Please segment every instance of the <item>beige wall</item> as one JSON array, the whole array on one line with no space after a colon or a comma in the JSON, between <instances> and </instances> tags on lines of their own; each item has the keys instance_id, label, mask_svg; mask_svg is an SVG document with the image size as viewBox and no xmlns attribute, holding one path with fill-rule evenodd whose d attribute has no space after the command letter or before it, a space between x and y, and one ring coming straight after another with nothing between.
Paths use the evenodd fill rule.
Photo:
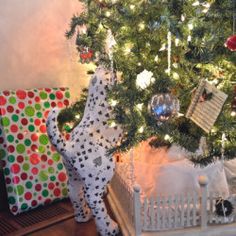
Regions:
<instances>
[{"instance_id":1,"label":"beige wall","mask_svg":"<svg viewBox=\"0 0 236 236\"><path fill-rule=\"evenodd\" d=\"M78 0L0 0L0 90L21 88L25 89L29 88L50 87L66 86L70 87L72 94L72 99L78 98L81 88L86 87L89 79L86 75L85 66L78 63L78 56L74 44L74 40L68 40L64 37L65 33L68 28L72 15L81 12L81 6Z\"/></svg>"}]
</instances>

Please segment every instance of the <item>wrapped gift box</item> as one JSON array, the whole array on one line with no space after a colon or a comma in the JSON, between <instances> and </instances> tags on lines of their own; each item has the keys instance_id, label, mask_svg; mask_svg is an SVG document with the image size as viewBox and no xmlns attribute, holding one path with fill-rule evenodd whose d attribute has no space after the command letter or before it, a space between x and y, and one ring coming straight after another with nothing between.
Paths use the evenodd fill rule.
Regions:
<instances>
[{"instance_id":1,"label":"wrapped gift box","mask_svg":"<svg viewBox=\"0 0 236 236\"><path fill-rule=\"evenodd\" d=\"M58 107L62 108L69 105L69 100L70 94L67 88L46 89L19 90L15 91L4 91L0 92L0 117L1 121L0 134L0 157L3 169L7 191L9 207L12 213L15 214L49 203L53 201L67 197L67 175L60 155L55 150L51 144L47 136L45 123L49 110L54 107Z\"/></svg>"}]
</instances>

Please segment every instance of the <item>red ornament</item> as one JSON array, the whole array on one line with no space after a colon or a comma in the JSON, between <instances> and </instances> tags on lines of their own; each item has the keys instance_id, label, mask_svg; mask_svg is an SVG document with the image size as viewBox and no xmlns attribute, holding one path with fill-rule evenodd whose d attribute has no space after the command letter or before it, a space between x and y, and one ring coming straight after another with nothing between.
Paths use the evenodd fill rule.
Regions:
<instances>
[{"instance_id":1,"label":"red ornament","mask_svg":"<svg viewBox=\"0 0 236 236\"><path fill-rule=\"evenodd\" d=\"M236 51L236 35L233 35L229 37L228 38L225 43L225 47L226 45L228 49L232 51Z\"/></svg>"},{"instance_id":2,"label":"red ornament","mask_svg":"<svg viewBox=\"0 0 236 236\"><path fill-rule=\"evenodd\" d=\"M82 63L90 63L88 62L92 61L93 57L94 53L93 55L93 50L87 48L83 48L80 52L80 58Z\"/></svg>"}]
</instances>

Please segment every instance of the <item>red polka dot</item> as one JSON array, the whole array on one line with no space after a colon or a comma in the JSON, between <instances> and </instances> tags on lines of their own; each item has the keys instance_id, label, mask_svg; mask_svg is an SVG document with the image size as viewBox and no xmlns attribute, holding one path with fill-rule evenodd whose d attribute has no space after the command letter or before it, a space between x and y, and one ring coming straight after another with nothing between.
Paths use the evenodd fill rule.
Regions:
<instances>
[{"instance_id":1,"label":"red polka dot","mask_svg":"<svg viewBox=\"0 0 236 236\"><path fill-rule=\"evenodd\" d=\"M64 106L62 102L58 102L57 105L58 108L62 108Z\"/></svg>"},{"instance_id":2,"label":"red polka dot","mask_svg":"<svg viewBox=\"0 0 236 236\"><path fill-rule=\"evenodd\" d=\"M5 179L5 183L8 184L12 183L11 182L11 179L7 177Z\"/></svg>"},{"instance_id":3,"label":"red polka dot","mask_svg":"<svg viewBox=\"0 0 236 236\"><path fill-rule=\"evenodd\" d=\"M13 206L11 209L12 212L17 212L18 211L18 207L17 206Z\"/></svg>"},{"instance_id":4,"label":"red polka dot","mask_svg":"<svg viewBox=\"0 0 236 236\"><path fill-rule=\"evenodd\" d=\"M36 184L35 187L36 192L37 191L41 191L42 187L41 184Z\"/></svg>"},{"instance_id":5,"label":"red polka dot","mask_svg":"<svg viewBox=\"0 0 236 236\"><path fill-rule=\"evenodd\" d=\"M65 91L65 88L61 87L60 89L61 91Z\"/></svg>"},{"instance_id":6,"label":"red polka dot","mask_svg":"<svg viewBox=\"0 0 236 236\"><path fill-rule=\"evenodd\" d=\"M35 133L34 132L31 136L31 140L33 141L37 141L38 139L38 135Z\"/></svg>"},{"instance_id":7,"label":"red polka dot","mask_svg":"<svg viewBox=\"0 0 236 236\"><path fill-rule=\"evenodd\" d=\"M41 125L39 128L39 129L42 133L46 133L47 131L47 130L45 125Z\"/></svg>"},{"instance_id":8,"label":"red polka dot","mask_svg":"<svg viewBox=\"0 0 236 236\"><path fill-rule=\"evenodd\" d=\"M20 182L20 178L18 176L14 176L12 181L13 181L14 184L18 184Z\"/></svg>"},{"instance_id":9,"label":"red polka dot","mask_svg":"<svg viewBox=\"0 0 236 236\"><path fill-rule=\"evenodd\" d=\"M3 94L6 96L9 96L10 95L10 91L6 90L4 92L3 90Z\"/></svg>"},{"instance_id":10,"label":"red polka dot","mask_svg":"<svg viewBox=\"0 0 236 236\"><path fill-rule=\"evenodd\" d=\"M18 157L17 155L17 161L18 163L22 163L24 160L23 156L19 155Z\"/></svg>"},{"instance_id":11,"label":"red polka dot","mask_svg":"<svg viewBox=\"0 0 236 236\"><path fill-rule=\"evenodd\" d=\"M28 176L26 173L22 173L21 175L21 179L24 180L25 180L29 177Z\"/></svg>"},{"instance_id":12,"label":"red polka dot","mask_svg":"<svg viewBox=\"0 0 236 236\"><path fill-rule=\"evenodd\" d=\"M48 165L52 165L53 163L53 162L50 158L48 161Z\"/></svg>"},{"instance_id":13,"label":"red polka dot","mask_svg":"<svg viewBox=\"0 0 236 236\"><path fill-rule=\"evenodd\" d=\"M62 172L58 174L58 179L62 182L66 181L67 177L65 173L63 172Z\"/></svg>"},{"instance_id":14,"label":"red polka dot","mask_svg":"<svg viewBox=\"0 0 236 236\"><path fill-rule=\"evenodd\" d=\"M47 160L47 155L42 155L41 158L42 161L46 162Z\"/></svg>"},{"instance_id":15,"label":"red polka dot","mask_svg":"<svg viewBox=\"0 0 236 236\"><path fill-rule=\"evenodd\" d=\"M15 151L15 147L13 145L9 145L7 148L7 149L9 153L13 153Z\"/></svg>"},{"instance_id":16,"label":"red polka dot","mask_svg":"<svg viewBox=\"0 0 236 236\"><path fill-rule=\"evenodd\" d=\"M50 199L46 199L44 203L46 204L44 205L50 204L52 200Z\"/></svg>"},{"instance_id":17,"label":"red polka dot","mask_svg":"<svg viewBox=\"0 0 236 236\"><path fill-rule=\"evenodd\" d=\"M49 110L48 110L44 112L44 117L47 119L49 112Z\"/></svg>"},{"instance_id":18,"label":"red polka dot","mask_svg":"<svg viewBox=\"0 0 236 236\"><path fill-rule=\"evenodd\" d=\"M38 149L37 145L33 144L31 147L31 149L32 151L36 151Z\"/></svg>"},{"instance_id":19,"label":"red polka dot","mask_svg":"<svg viewBox=\"0 0 236 236\"><path fill-rule=\"evenodd\" d=\"M32 208L33 207L37 205L38 204L36 200L33 200L31 203Z\"/></svg>"},{"instance_id":20,"label":"red polka dot","mask_svg":"<svg viewBox=\"0 0 236 236\"><path fill-rule=\"evenodd\" d=\"M4 140L3 137L0 137L0 144L3 144Z\"/></svg>"},{"instance_id":21,"label":"red polka dot","mask_svg":"<svg viewBox=\"0 0 236 236\"><path fill-rule=\"evenodd\" d=\"M8 107L7 105L7 110L10 114L11 113L14 111L14 107L9 105Z\"/></svg>"},{"instance_id":22,"label":"red polka dot","mask_svg":"<svg viewBox=\"0 0 236 236\"><path fill-rule=\"evenodd\" d=\"M68 99L64 100L64 105L67 106L69 105L69 101L67 100Z\"/></svg>"},{"instance_id":23,"label":"red polka dot","mask_svg":"<svg viewBox=\"0 0 236 236\"><path fill-rule=\"evenodd\" d=\"M18 133L17 136L18 139L21 140L25 137L24 136L22 133Z\"/></svg>"},{"instance_id":24,"label":"red polka dot","mask_svg":"<svg viewBox=\"0 0 236 236\"><path fill-rule=\"evenodd\" d=\"M56 151L56 149L52 144L51 146L51 150L52 152Z\"/></svg>"},{"instance_id":25,"label":"red polka dot","mask_svg":"<svg viewBox=\"0 0 236 236\"><path fill-rule=\"evenodd\" d=\"M32 197L32 193L28 192L26 192L24 196L26 200L30 200Z\"/></svg>"},{"instance_id":26,"label":"red polka dot","mask_svg":"<svg viewBox=\"0 0 236 236\"><path fill-rule=\"evenodd\" d=\"M0 115L2 116L6 114L6 110L4 108L0 108Z\"/></svg>"},{"instance_id":27,"label":"red polka dot","mask_svg":"<svg viewBox=\"0 0 236 236\"><path fill-rule=\"evenodd\" d=\"M51 89L49 88L45 88L45 91L49 93L51 92Z\"/></svg>"},{"instance_id":28,"label":"red polka dot","mask_svg":"<svg viewBox=\"0 0 236 236\"><path fill-rule=\"evenodd\" d=\"M49 182L48 187L50 190L54 189L55 186L54 183L50 183Z\"/></svg>"},{"instance_id":29,"label":"red polka dot","mask_svg":"<svg viewBox=\"0 0 236 236\"><path fill-rule=\"evenodd\" d=\"M33 165L37 165L40 161L40 158L38 154L34 153L30 155L30 161Z\"/></svg>"},{"instance_id":30,"label":"red polka dot","mask_svg":"<svg viewBox=\"0 0 236 236\"><path fill-rule=\"evenodd\" d=\"M33 98L34 97L34 93L31 91L28 92L28 97Z\"/></svg>"},{"instance_id":31,"label":"red polka dot","mask_svg":"<svg viewBox=\"0 0 236 236\"><path fill-rule=\"evenodd\" d=\"M33 101L28 101L28 105L29 103L31 106L32 102Z\"/></svg>"},{"instance_id":32,"label":"red polka dot","mask_svg":"<svg viewBox=\"0 0 236 236\"><path fill-rule=\"evenodd\" d=\"M26 97L26 92L23 90L18 90L17 89L16 94L19 99L25 99Z\"/></svg>"},{"instance_id":33,"label":"red polka dot","mask_svg":"<svg viewBox=\"0 0 236 236\"><path fill-rule=\"evenodd\" d=\"M0 96L0 104L1 106L5 105L7 100L6 99L4 96Z\"/></svg>"},{"instance_id":34,"label":"red polka dot","mask_svg":"<svg viewBox=\"0 0 236 236\"><path fill-rule=\"evenodd\" d=\"M40 97L38 96L35 97L35 102L39 102L40 101Z\"/></svg>"},{"instance_id":35,"label":"red polka dot","mask_svg":"<svg viewBox=\"0 0 236 236\"><path fill-rule=\"evenodd\" d=\"M19 109L24 109L25 105L25 103L23 102L19 102L18 105Z\"/></svg>"},{"instance_id":36,"label":"red polka dot","mask_svg":"<svg viewBox=\"0 0 236 236\"><path fill-rule=\"evenodd\" d=\"M30 176L29 179L32 180L33 180L33 176Z\"/></svg>"},{"instance_id":37,"label":"red polka dot","mask_svg":"<svg viewBox=\"0 0 236 236\"><path fill-rule=\"evenodd\" d=\"M65 136L66 141L67 140L70 140L70 134L68 132Z\"/></svg>"},{"instance_id":38,"label":"red polka dot","mask_svg":"<svg viewBox=\"0 0 236 236\"><path fill-rule=\"evenodd\" d=\"M39 126L41 123L40 119L35 119L34 124L37 126Z\"/></svg>"},{"instance_id":39,"label":"red polka dot","mask_svg":"<svg viewBox=\"0 0 236 236\"><path fill-rule=\"evenodd\" d=\"M61 192L59 188L56 188L56 190L55 188L53 192L56 197L60 196Z\"/></svg>"},{"instance_id":40,"label":"red polka dot","mask_svg":"<svg viewBox=\"0 0 236 236\"><path fill-rule=\"evenodd\" d=\"M16 133L18 130L18 126L13 124L13 126L12 124L10 128L11 132Z\"/></svg>"},{"instance_id":41,"label":"red polka dot","mask_svg":"<svg viewBox=\"0 0 236 236\"><path fill-rule=\"evenodd\" d=\"M33 173L31 174L37 175L39 171L38 168L34 167L35 168L32 168L31 172Z\"/></svg>"},{"instance_id":42,"label":"red polka dot","mask_svg":"<svg viewBox=\"0 0 236 236\"><path fill-rule=\"evenodd\" d=\"M56 95L57 99L61 100L63 97L63 93L60 91L56 91Z\"/></svg>"},{"instance_id":43,"label":"red polka dot","mask_svg":"<svg viewBox=\"0 0 236 236\"><path fill-rule=\"evenodd\" d=\"M16 164L12 164L11 168L11 172L15 174L19 173L20 171L20 166L19 165L15 163Z\"/></svg>"},{"instance_id":44,"label":"red polka dot","mask_svg":"<svg viewBox=\"0 0 236 236\"><path fill-rule=\"evenodd\" d=\"M51 107L54 107L52 108L56 107L56 103L55 102L51 102Z\"/></svg>"}]
</instances>

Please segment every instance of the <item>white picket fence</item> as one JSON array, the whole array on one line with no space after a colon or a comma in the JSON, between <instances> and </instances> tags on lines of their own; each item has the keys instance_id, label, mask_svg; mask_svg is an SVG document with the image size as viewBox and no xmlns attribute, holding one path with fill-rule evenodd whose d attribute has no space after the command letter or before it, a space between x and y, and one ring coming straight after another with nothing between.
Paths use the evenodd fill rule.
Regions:
<instances>
[{"instance_id":1,"label":"white picket fence","mask_svg":"<svg viewBox=\"0 0 236 236\"><path fill-rule=\"evenodd\" d=\"M194 192L181 195L167 196L162 196L158 195L150 198L146 197L141 202L140 189L139 185L133 187L125 181L123 177L116 172L111 184L111 187L114 192L119 203L125 213L127 224L131 224L134 229L135 235L141 235L142 232L152 232L157 231L172 230L191 227L199 226L204 230L208 224L220 224L232 222L234 221L234 217L228 218L220 217L215 214L215 204L217 199L222 195L219 193L207 193L207 179L203 178L199 180L201 188L201 193Z\"/></svg>"}]
</instances>

